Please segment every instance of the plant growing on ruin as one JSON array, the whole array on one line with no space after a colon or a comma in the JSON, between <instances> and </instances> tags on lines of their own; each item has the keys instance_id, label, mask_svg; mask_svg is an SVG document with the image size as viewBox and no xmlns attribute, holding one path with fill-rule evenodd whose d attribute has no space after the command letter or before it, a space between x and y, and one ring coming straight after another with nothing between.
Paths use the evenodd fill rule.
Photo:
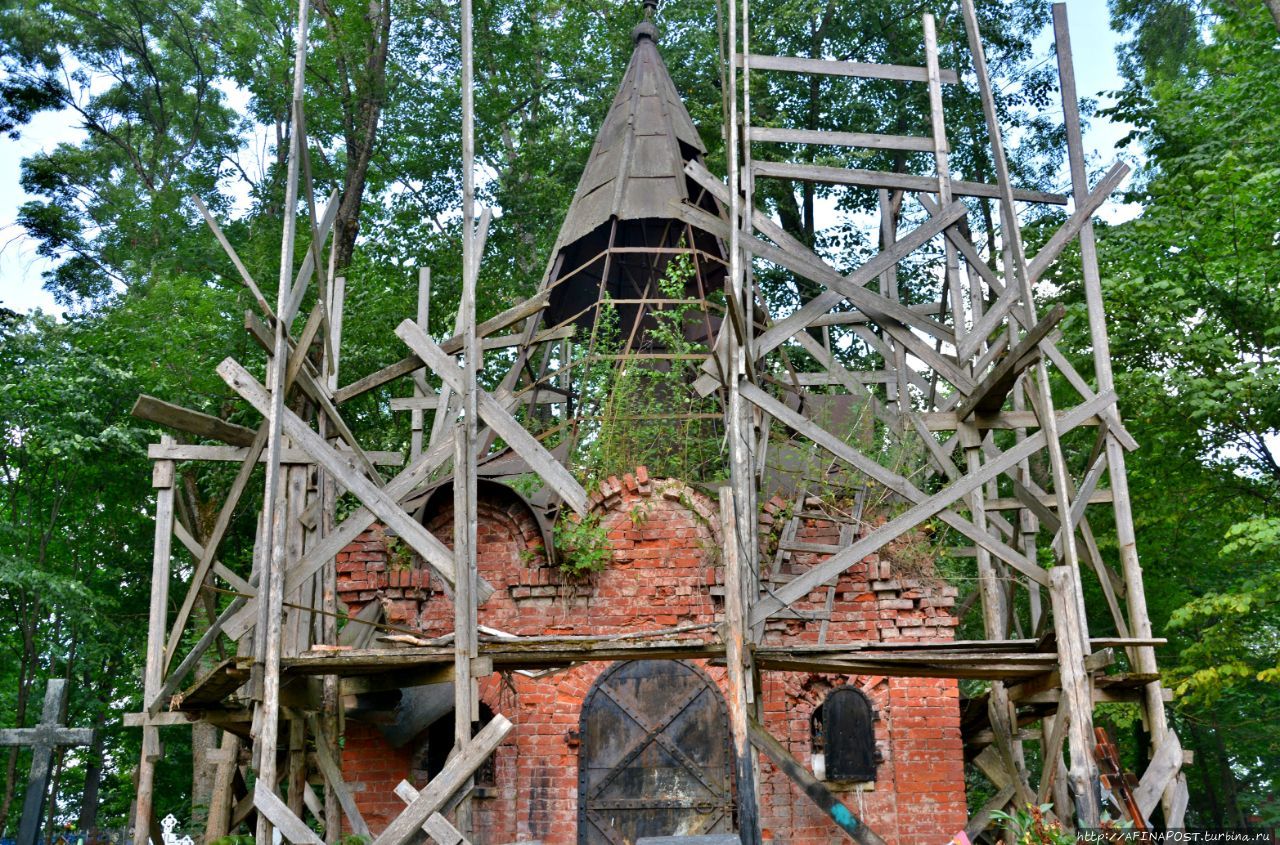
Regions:
<instances>
[{"instance_id":1,"label":"plant growing on ruin","mask_svg":"<svg viewBox=\"0 0 1280 845\"><path fill-rule=\"evenodd\" d=\"M1047 803L1038 806L1030 804L1011 813L996 810L991 816L1003 825L1004 829L1012 833L1014 842L1018 845L1075 845L1076 837L1065 829L1059 821L1050 814L1053 805Z\"/></svg>"},{"instance_id":2,"label":"plant growing on ruin","mask_svg":"<svg viewBox=\"0 0 1280 845\"><path fill-rule=\"evenodd\" d=\"M617 329L617 310L603 307L597 327L596 350L601 360L592 363L587 372L594 376L589 386L597 405L582 433L579 463L589 481L622 474L644 464L655 477L671 476L691 481L711 481L726 476L720 404L715 396L701 397L692 386L709 351L703 343L686 339L686 327L702 313L687 292L696 271L690 255L681 254L671 258L657 284L661 301L651 307L643 338L623 339ZM612 356L627 355L618 361ZM723 298L715 293L709 299Z\"/></svg>"},{"instance_id":3,"label":"plant growing on ruin","mask_svg":"<svg viewBox=\"0 0 1280 845\"><path fill-rule=\"evenodd\" d=\"M612 558L612 548L609 540L607 528L603 525L599 514L593 513L581 518L574 514L563 517L556 522L553 531L553 540L560 570L570 577L584 578L605 568Z\"/></svg>"}]
</instances>

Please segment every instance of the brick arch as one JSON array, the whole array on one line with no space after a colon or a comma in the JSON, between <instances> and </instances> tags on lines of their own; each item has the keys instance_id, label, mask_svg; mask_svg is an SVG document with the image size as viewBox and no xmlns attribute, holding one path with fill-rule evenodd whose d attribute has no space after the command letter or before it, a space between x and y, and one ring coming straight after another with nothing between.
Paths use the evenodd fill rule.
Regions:
<instances>
[{"instance_id":1,"label":"brick arch","mask_svg":"<svg viewBox=\"0 0 1280 845\"><path fill-rule=\"evenodd\" d=\"M670 477L657 480L650 479L646 466L640 466L632 473L626 473L621 480L616 476L611 476L600 483L598 488L589 494L589 513L602 516L623 510L624 506L634 506L636 501L651 500L665 500L678 503L703 523L716 547L723 545L718 506L707 496L680 479Z\"/></svg>"}]
</instances>

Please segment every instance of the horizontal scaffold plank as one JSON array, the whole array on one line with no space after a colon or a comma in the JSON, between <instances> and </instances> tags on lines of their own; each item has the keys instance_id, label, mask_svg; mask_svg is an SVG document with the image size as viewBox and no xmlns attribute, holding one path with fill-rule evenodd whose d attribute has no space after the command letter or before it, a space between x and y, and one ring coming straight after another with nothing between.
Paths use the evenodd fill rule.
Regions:
<instances>
[{"instance_id":1,"label":"horizontal scaffold plank","mask_svg":"<svg viewBox=\"0 0 1280 845\"><path fill-rule=\"evenodd\" d=\"M888 64L753 54L748 54L749 65L752 70L775 70L789 72L904 81L928 82L927 69L922 67ZM958 76L954 70L942 69L939 74L940 81L945 84L957 84ZM743 66L743 55L739 54L735 58L739 66Z\"/></svg>"},{"instance_id":2,"label":"horizontal scaffold plank","mask_svg":"<svg viewBox=\"0 0 1280 845\"><path fill-rule=\"evenodd\" d=\"M248 454L248 448L226 446L179 444L170 445L150 444L148 448L148 457L153 460L194 461L205 461L243 463ZM404 457L400 452L386 451L366 451L366 455L375 465L398 466L404 464ZM285 464L314 464L315 460L306 452L299 449L286 448L281 450L281 462ZM351 456L351 466L355 467L355 455L339 445L337 452ZM258 463L266 463L267 457L263 455L258 458Z\"/></svg>"},{"instance_id":3,"label":"horizontal scaffold plank","mask_svg":"<svg viewBox=\"0 0 1280 845\"><path fill-rule=\"evenodd\" d=\"M755 649L756 664L763 670L788 670L805 666L804 671L922 677L1021 679L1053 671L1057 658L1041 639L1000 640L876 641ZM326 675L341 676L344 693L450 681L455 654L451 644L443 645L308 652L281 660L283 676L301 678ZM603 635L598 639L541 637L492 639L479 644L479 654L497 670L555 668L577 663L637 659L721 659L725 653L723 642L701 639L624 642ZM251 658L239 657L223 660L173 700L174 707L186 712L218 707L250 678ZM1166 639L1102 637L1090 640L1092 650L1163 645ZM1131 676L1109 676L1097 679L1100 685L1113 680L1118 687Z\"/></svg>"},{"instance_id":4,"label":"horizontal scaffold plank","mask_svg":"<svg viewBox=\"0 0 1280 845\"><path fill-rule=\"evenodd\" d=\"M752 126L748 130L748 139L754 142L804 144L827 146L842 146L924 152L933 152L933 139L923 136L911 136L839 131L796 129Z\"/></svg>"},{"instance_id":5,"label":"horizontal scaffold plank","mask_svg":"<svg viewBox=\"0 0 1280 845\"><path fill-rule=\"evenodd\" d=\"M759 161L752 163L753 175L760 177L852 185L863 187L933 193L938 190L938 181L936 177L860 169L851 169L828 166ZM996 185L958 180L953 180L951 186L953 195L998 198L1000 189ZM1023 189L1014 189L1014 198L1019 201L1061 205L1067 205L1066 195Z\"/></svg>"},{"instance_id":6,"label":"horizontal scaffold plank","mask_svg":"<svg viewBox=\"0 0 1280 845\"><path fill-rule=\"evenodd\" d=\"M1007 430L1023 428L1031 429L1040 427L1039 421L1033 411L1003 411L997 414L988 415L975 413L971 421L979 430L996 429ZM953 431L961 426L960 416L955 412L924 412L919 415L928 431ZM1101 424L1101 417L1094 415L1079 424L1085 426L1096 426ZM1060 420L1067 414L1068 410L1057 410L1055 417Z\"/></svg>"}]
</instances>

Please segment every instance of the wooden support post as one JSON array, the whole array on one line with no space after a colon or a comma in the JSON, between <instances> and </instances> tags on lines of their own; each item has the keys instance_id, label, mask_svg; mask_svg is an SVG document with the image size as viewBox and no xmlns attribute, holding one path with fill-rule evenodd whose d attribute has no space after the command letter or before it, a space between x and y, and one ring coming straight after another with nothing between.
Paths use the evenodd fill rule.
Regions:
<instances>
[{"instance_id":1,"label":"wooden support post","mask_svg":"<svg viewBox=\"0 0 1280 845\"><path fill-rule=\"evenodd\" d=\"M459 421L455 428L454 497L454 547L457 578L454 593L454 689L455 695L454 754L460 754L471 741L479 705L476 683L472 674L472 660L478 656L477 641L475 590L476 557L475 542L477 526L474 461L471 442L465 437L465 421ZM465 797L459 806L457 817L464 836L470 838L470 801Z\"/></svg>"},{"instance_id":2,"label":"wooden support post","mask_svg":"<svg viewBox=\"0 0 1280 845\"><path fill-rule=\"evenodd\" d=\"M922 17L926 59L926 71L928 86L933 148L938 188L938 201L944 207L952 202L952 192L948 156L949 143L946 136L937 41L933 14L926 13ZM950 239L944 238L944 260L946 285L949 292L957 347L963 338L966 326L960 275L955 247Z\"/></svg>"},{"instance_id":3,"label":"wooden support post","mask_svg":"<svg viewBox=\"0 0 1280 845\"><path fill-rule=\"evenodd\" d=\"M289 729L288 746L288 769L286 783L286 795L287 805L292 813L302 819L304 808L304 790L308 789L306 757L306 735L305 724L299 713L293 715L288 722Z\"/></svg>"},{"instance_id":4,"label":"wooden support post","mask_svg":"<svg viewBox=\"0 0 1280 845\"><path fill-rule=\"evenodd\" d=\"M1011 183L973 1L960 0L992 149L994 164L1000 189L1002 214L1006 222L1004 238L1022 298L1023 324L1029 328L1036 322L1032 271L1028 266L1017 221ZM1077 817L1081 827L1096 827L1099 822L1099 807L1097 769L1092 757L1092 701L1086 675L1078 691L1070 694L1072 743L1070 775L1076 792ZM1074 532L1067 531L1062 534L1061 562L1072 572L1069 577L1058 576L1058 590L1053 589L1054 623L1060 651L1065 688L1067 671L1083 673L1083 644L1078 664L1068 667L1074 658L1062 652L1064 642L1088 643L1088 631L1079 579L1079 566ZM1046 437L1058 514L1069 521L1071 510L1069 491L1071 486L1059 437L1058 425L1045 362L1041 357L1035 368L1033 406ZM1059 591L1068 589L1076 591L1069 598L1073 607L1068 612L1057 607L1069 597Z\"/></svg>"},{"instance_id":5,"label":"wooden support post","mask_svg":"<svg viewBox=\"0 0 1280 845\"><path fill-rule=\"evenodd\" d=\"M1097 828L1101 815L1098 768L1094 755L1095 740L1093 726L1092 685L1085 664L1089 642L1082 637L1083 623L1079 616L1077 573L1069 567L1059 565L1050 571L1050 595L1055 622L1059 669L1066 711L1063 715L1070 719L1068 727L1070 765L1068 773L1075 800L1078 825L1084 828Z\"/></svg>"},{"instance_id":6,"label":"wooden support post","mask_svg":"<svg viewBox=\"0 0 1280 845\"><path fill-rule=\"evenodd\" d=\"M254 747L258 777L254 803L259 809L256 831L257 841L270 842L273 828L267 812L263 810L263 794L276 801L278 725L279 721L280 651L285 565L283 487L281 473L282 430L285 412L286 370L289 351L287 318L290 312L297 217L294 212L298 198L302 98L304 89L310 0L299 0L295 41L290 142L287 171L276 312L279 317L274 326L274 346L268 369L269 407L266 412L268 430L266 478L263 509L264 542L263 571L259 583L264 600L259 602L260 616L254 645L261 700L255 709L256 742Z\"/></svg>"},{"instance_id":7,"label":"wooden support post","mask_svg":"<svg viewBox=\"0 0 1280 845\"><path fill-rule=\"evenodd\" d=\"M1016 738L1014 713L1005 684L993 680L988 701L989 717L995 741L1020 803L1030 803L1033 796L1027 784L1021 743ZM1008 598L1003 590L990 552L979 546L976 550L978 575L985 635L990 641L1007 639ZM981 469L981 447L982 433L973 425L961 423L957 433L961 440L966 459L968 473L975 474ZM984 491L980 485L975 486L969 497L970 515L976 526L983 531L987 530Z\"/></svg>"},{"instance_id":8,"label":"wooden support post","mask_svg":"<svg viewBox=\"0 0 1280 845\"><path fill-rule=\"evenodd\" d=\"M477 655L477 571L476 454L478 430L478 413L476 372L480 363L476 324L476 285L478 268L475 223L474 53L472 0L461 0L461 69L463 208L463 276L458 318L461 322L463 377L459 390L461 420L455 425L454 480L455 627L454 636L455 680L454 761L461 761L471 744L474 725L478 718L478 694L472 674L472 661ZM470 801L465 796L456 813L463 836L471 838ZM465 774L463 792L470 791L472 771Z\"/></svg>"},{"instance_id":9,"label":"wooden support post","mask_svg":"<svg viewBox=\"0 0 1280 845\"><path fill-rule=\"evenodd\" d=\"M148 628L148 639L144 677L144 702L152 701L162 686L174 512L175 461L163 460L155 462L153 469L153 486L156 490L156 522L153 552L151 595ZM134 836L136 841L144 841L149 836L153 813L155 763L161 755L159 727L149 722L144 724L141 758L139 768ZM173 439L165 435L162 439L162 445L173 445Z\"/></svg>"},{"instance_id":10,"label":"wooden support post","mask_svg":"<svg viewBox=\"0 0 1280 845\"><path fill-rule=\"evenodd\" d=\"M418 326L424 333L429 333L429 317L431 272L429 267L419 268L416 321ZM416 460L423 450L424 425L425 412L420 409L413 409L411 415L410 461ZM412 393L416 397L426 397L425 393L415 380ZM443 409L437 409L437 413L441 413Z\"/></svg>"},{"instance_id":11,"label":"wooden support post","mask_svg":"<svg viewBox=\"0 0 1280 845\"><path fill-rule=\"evenodd\" d=\"M1122 571L1125 583L1130 632L1135 638L1150 638L1151 631L1128 488L1125 452L1115 437L1109 435L1105 444ZM1088 193L1088 189L1066 3L1053 3L1052 10L1073 195L1078 199ZM1080 230L1080 247L1083 277L1097 384L1099 391L1110 389L1114 385L1096 245L1091 221L1085 221ZM1144 698L1149 730L1157 748L1167 740L1170 732L1161 683L1157 680L1146 685ZM1176 813L1178 783L1171 781L1162 798L1166 826L1171 829L1182 827L1181 813ZM1132 650L1133 669L1140 673L1155 675L1157 671L1154 648L1137 647ZM1186 790L1184 778L1179 787Z\"/></svg>"},{"instance_id":12,"label":"wooden support post","mask_svg":"<svg viewBox=\"0 0 1280 845\"><path fill-rule=\"evenodd\" d=\"M733 745L738 798L739 828L743 845L759 845L761 838L758 796L755 780L755 761L750 737L748 707L753 698L754 671L751 654L747 647L746 599L753 580L746 568L738 547L736 524L738 520L732 488L722 487L719 492L721 528L724 541L725 593L725 632L726 660L729 689L728 705Z\"/></svg>"},{"instance_id":13,"label":"wooden support post","mask_svg":"<svg viewBox=\"0 0 1280 845\"><path fill-rule=\"evenodd\" d=\"M240 738L229 731L224 731L218 754L210 805L204 839L204 843L211 843L229 834L230 830L229 823L234 802L233 797L234 778L237 772L240 747Z\"/></svg>"}]
</instances>

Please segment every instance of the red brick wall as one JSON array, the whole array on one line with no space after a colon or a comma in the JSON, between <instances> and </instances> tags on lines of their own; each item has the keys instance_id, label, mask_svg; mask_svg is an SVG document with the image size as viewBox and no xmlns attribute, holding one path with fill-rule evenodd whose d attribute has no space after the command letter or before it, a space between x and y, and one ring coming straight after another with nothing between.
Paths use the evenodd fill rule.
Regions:
<instances>
[{"instance_id":1,"label":"red brick wall","mask_svg":"<svg viewBox=\"0 0 1280 845\"><path fill-rule=\"evenodd\" d=\"M723 569L719 561L718 514L708 499L675 480L650 481L641 469L621 480L612 479L591 497L614 547L612 564L586 581L570 581L546 562L536 521L519 500L487 498L479 506L478 571L496 590L480 611L480 624L518 635L612 634L714 624L721 621ZM835 686L853 682L867 693L877 711L876 741L884 756L873 789L840 793L851 809L893 845L925 838L942 840L965 825L965 803L957 689L954 681L829 676L768 672L763 681L764 723L802 763L811 764L811 712ZM518 674L481 679L483 703L511 719L516 728L496 754L496 788L475 802L475 842L486 845L538 838L549 845L575 844L577 825L577 736L582 700L607 664L591 664L536 678ZM933 638L950 639L955 622L948 613L956 592L921 578L895 577L892 548L855 565L838 580L827 635L828 642ZM452 605L424 571L388 555L386 538L374 527L339 556L339 593L353 611L368 600L382 600L391 620L433 637L452 630ZM349 721L343 765L371 828L379 831L400 808L391 788L409 773L412 748L392 751L375 728ZM843 842L843 836L783 774L761 760L761 818L768 839L808 844ZM766 627L767 643L818 641L820 622L772 619ZM809 543L836 543L840 525L825 519L806 522L797 539ZM428 527L447 544L452 538L452 512L447 505L428 519ZM823 610L828 594L824 586L796 605L799 609ZM767 532L782 503L776 500L765 506L761 528ZM794 555L791 569L810 567L823 556ZM724 670L695 661L724 689ZM690 639L715 636L708 626L677 634Z\"/></svg>"}]
</instances>

